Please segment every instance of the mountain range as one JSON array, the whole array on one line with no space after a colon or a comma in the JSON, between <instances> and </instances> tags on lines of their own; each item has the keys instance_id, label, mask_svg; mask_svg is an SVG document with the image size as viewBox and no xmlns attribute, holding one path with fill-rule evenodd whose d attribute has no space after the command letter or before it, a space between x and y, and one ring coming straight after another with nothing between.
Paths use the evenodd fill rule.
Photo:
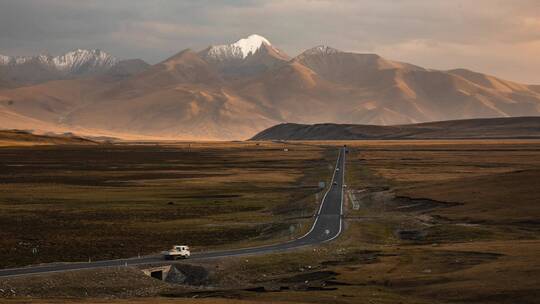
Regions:
<instances>
[{"instance_id":1,"label":"mountain range","mask_svg":"<svg viewBox=\"0 0 540 304\"><path fill-rule=\"evenodd\" d=\"M394 125L457 119L540 115L540 86L522 84L464 69L444 71L424 68L411 64L389 60L374 54L362 54L342 51L326 46L318 46L307 50L292 58L260 35L251 35L230 44L211 46L200 51L184 50L154 65L149 65L140 59L121 61L99 50L77 50L62 56L10 57L0 55L0 128L32 130L37 133L54 132L71 132L82 135L109 136L130 139L194 139L217 140L245 139L266 128L280 123L289 122L308 124L327 123Z\"/></svg>"}]
</instances>

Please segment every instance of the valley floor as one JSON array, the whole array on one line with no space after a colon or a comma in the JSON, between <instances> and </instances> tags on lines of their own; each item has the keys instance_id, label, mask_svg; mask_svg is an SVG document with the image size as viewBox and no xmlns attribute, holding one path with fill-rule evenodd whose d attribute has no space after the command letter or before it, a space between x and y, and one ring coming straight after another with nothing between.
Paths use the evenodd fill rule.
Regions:
<instances>
[{"instance_id":1,"label":"valley floor","mask_svg":"<svg viewBox=\"0 0 540 304\"><path fill-rule=\"evenodd\" d=\"M68 150L56 157L56 161L45 161L54 155L46 152L22 154L25 149L3 148L2 165L18 164L2 175L2 223L12 218L0 231L13 240L10 246L19 246L18 241L46 228L30 231L31 223L38 222L40 216L53 227L68 222L44 210L60 208L69 215L86 215L78 221L87 225L85 230L69 227L71 241L96 235L92 243L109 252L123 254L115 246L125 238L137 245L143 239L149 242L148 251L185 235L171 233L170 239L151 240L145 231L160 231L167 237L173 223L194 223L191 233L207 237L189 239L203 248L216 240L222 240L221 246L236 246L286 238L290 224L296 223L299 232L308 227L317 189L312 186L329 175L329 166L335 158L335 147L348 144L347 172L346 233L330 244L290 252L179 264L179 269L191 275L180 284L152 279L133 268L93 270L0 280L1 294L10 303L36 302L125 303L272 303L292 302L299 303L536 303L540 295L540 227L538 221L540 217L540 141L515 140L499 141L478 140L474 141L387 141L319 142L278 144L250 143L241 147L204 147L197 159L192 159L186 147L137 147L117 158L119 164L97 167L99 157L87 154L88 161L70 160ZM209 175L184 177L175 176L135 178L145 172L144 167L168 167L172 164L177 169L185 165L189 172ZM30 158L37 164L46 164L61 171L19 171L29 164L14 161ZM108 232L116 245L107 247L96 240L105 232L90 230L113 225ZM2 258L13 264L33 262L32 257L12 259L15 255L5 251ZM79 180L73 172L81 167L89 169L84 185L72 184ZM215 204L223 208L200 217L204 209L197 209L198 204ZM156 158L159 154L180 153L172 157L166 157L140 168L135 163ZM218 195L206 189L215 189L221 193L238 195L233 198L203 198L196 195ZM87 190L89 199L81 196L83 189L100 189L106 196L93 197L97 191ZM45 183L47 174L53 174L50 180L65 182L54 187ZM57 239L48 246L64 248L70 243ZM230 233L235 221L244 229L238 234ZM166 218L167 208L186 207ZM35 220L22 223L15 222L20 214ZM116 176L120 170L105 167L129 168L122 178ZM38 192L27 202L28 186ZM213 176L224 170L230 174L224 179ZM226 233L221 234L211 229L218 223ZM261 222L274 228L256 229ZM51 229L47 237L52 238L59 230ZM259 197L265 197L264 208L259 205ZM252 184L251 191L238 185ZM143 157L127 156L153 152ZM25 176L24 182L17 182L17 176ZM27 296L50 299L28 300ZM130 210L144 211L140 217ZM73 259L84 258L73 251ZM104 180L121 182L109 185ZM142 185L149 193L139 192ZM153 201L151 206L140 201ZM129 232L118 228L128 226ZM157 220L142 220L148 216ZM200 149L195 145L188 149Z\"/></svg>"}]
</instances>

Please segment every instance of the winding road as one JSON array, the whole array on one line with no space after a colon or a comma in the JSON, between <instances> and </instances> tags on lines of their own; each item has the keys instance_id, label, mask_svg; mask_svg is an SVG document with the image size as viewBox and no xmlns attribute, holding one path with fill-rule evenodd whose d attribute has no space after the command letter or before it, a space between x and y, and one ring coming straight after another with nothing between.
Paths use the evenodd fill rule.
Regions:
<instances>
[{"instance_id":1,"label":"winding road","mask_svg":"<svg viewBox=\"0 0 540 304\"><path fill-rule=\"evenodd\" d=\"M189 260L195 260L243 255L261 254L282 251L306 246L319 244L331 241L338 237L341 233L343 228L342 218L343 206L343 189L345 169L345 148L340 148L338 157L330 186L324 196L311 229L303 236L297 239L287 242L276 244L257 247L219 251L193 253ZM62 263L55 263L38 265L19 268L4 269L0 270L0 277L6 277L37 274L109 267L155 264L161 264L165 262L161 255L154 255L148 256L123 259L88 262Z\"/></svg>"}]
</instances>

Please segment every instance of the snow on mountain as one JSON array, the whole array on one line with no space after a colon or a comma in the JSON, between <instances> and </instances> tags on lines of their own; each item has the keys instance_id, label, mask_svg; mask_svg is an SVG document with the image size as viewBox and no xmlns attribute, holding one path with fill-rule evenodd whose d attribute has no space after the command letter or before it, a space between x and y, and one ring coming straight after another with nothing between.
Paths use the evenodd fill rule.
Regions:
<instances>
[{"instance_id":1,"label":"snow on mountain","mask_svg":"<svg viewBox=\"0 0 540 304\"><path fill-rule=\"evenodd\" d=\"M79 72L83 69L102 68L107 68L111 67L117 63L117 59L103 51L95 49L91 50L78 49L67 53L63 55L52 58L52 61L55 68L62 71Z\"/></svg>"},{"instance_id":2,"label":"snow on mountain","mask_svg":"<svg viewBox=\"0 0 540 304\"><path fill-rule=\"evenodd\" d=\"M240 78L253 76L282 65L286 63L290 58L287 54L275 47L265 38L259 35L254 34L230 44L220 45L213 45L199 52L198 55L208 63L222 76L226 78Z\"/></svg>"},{"instance_id":3,"label":"snow on mountain","mask_svg":"<svg viewBox=\"0 0 540 304\"><path fill-rule=\"evenodd\" d=\"M20 65L30 61L35 58L38 59L43 56L43 57L48 55L41 55L33 57L34 56L12 56L0 55L0 65Z\"/></svg>"},{"instance_id":4,"label":"snow on mountain","mask_svg":"<svg viewBox=\"0 0 540 304\"><path fill-rule=\"evenodd\" d=\"M26 56L10 56L0 55L0 65L19 64L23 64L31 60L34 57Z\"/></svg>"},{"instance_id":5,"label":"snow on mountain","mask_svg":"<svg viewBox=\"0 0 540 304\"><path fill-rule=\"evenodd\" d=\"M43 65L49 68L52 68L61 72L78 74L97 69L107 69L115 65L118 61L116 58L100 50L95 49L91 50L78 49L62 55L54 57L46 54L42 54L35 56L10 56L0 55L0 65L21 65L33 61Z\"/></svg>"},{"instance_id":6,"label":"snow on mountain","mask_svg":"<svg viewBox=\"0 0 540 304\"><path fill-rule=\"evenodd\" d=\"M47 54L40 54L35 58L39 61L38 62L45 64L49 64L49 66L52 59L52 56L51 56ZM27 57L31 60L33 58L31 57Z\"/></svg>"},{"instance_id":7,"label":"snow on mountain","mask_svg":"<svg viewBox=\"0 0 540 304\"><path fill-rule=\"evenodd\" d=\"M265 44L271 47L271 43L265 38L259 35L254 34L239 40L234 43L225 45L217 45L209 47L205 55L208 59L209 58L216 60L239 59L244 59L250 55L254 54Z\"/></svg>"},{"instance_id":8,"label":"snow on mountain","mask_svg":"<svg viewBox=\"0 0 540 304\"><path fill-rule=\"evenodd\" d=\"M0 53L0 64L2 65L6 65L10 62L11 58L10 56L1 55Z\"/></svg>"},{"instance_id":9,"label":"snow on mountain","mask_svg":"<svg viewBox=\"0 0 540 304\"><path fill-rule=\"evenodd\" d=\"M343 52L339 50L328 46L323 45L319 45L319 46L314 47L303 52L301 55L307 56L308 55L322 55L339 53Z\"/></svg>"},{"instance_id":10,"label":"snow on mountain","mask_svg":"<svg viewBox=\"0 0 540 304\"><path fill-rule=\"evenodd\" d=\"M232 44L233 48L237 48L241 51L243 59L244 58L246 57L250 54L254 54L262 45L264 43L268 45L272 44L265 38L261 36L253 34L246 38L238 40L238 41Z\"/></svg>"}]
</instances>

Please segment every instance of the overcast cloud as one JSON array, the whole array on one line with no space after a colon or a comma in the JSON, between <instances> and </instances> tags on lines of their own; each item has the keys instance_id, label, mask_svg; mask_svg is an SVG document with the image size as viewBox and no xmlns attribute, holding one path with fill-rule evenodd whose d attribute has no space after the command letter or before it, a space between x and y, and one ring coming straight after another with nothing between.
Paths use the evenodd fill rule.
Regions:
<instances>
[{"instance_id":1,"label":"overcast cloud","mask_svg":"<svg viewBox=\"0 0 540 304\"><path fill-rule=\"evenodd\" d=\"M166 0L143 1L133 0L107 0L85 1L63 0L0 0L0 55L29 55L45 52L55 55L76 48L100 48L120 58L141 58L151 63L156 63L186 48L201 49L211 44L228 43L253 33L265 36L276 46L293 56L308 48L322 44L349 51L376 53L391 59L404 61L431 68L445 69L463 67L526 83L540 83L540 0L350 0L336 1L314 0L237 0L215 1L204 0L192 1Z\"/></svg>"}]
</instances>

